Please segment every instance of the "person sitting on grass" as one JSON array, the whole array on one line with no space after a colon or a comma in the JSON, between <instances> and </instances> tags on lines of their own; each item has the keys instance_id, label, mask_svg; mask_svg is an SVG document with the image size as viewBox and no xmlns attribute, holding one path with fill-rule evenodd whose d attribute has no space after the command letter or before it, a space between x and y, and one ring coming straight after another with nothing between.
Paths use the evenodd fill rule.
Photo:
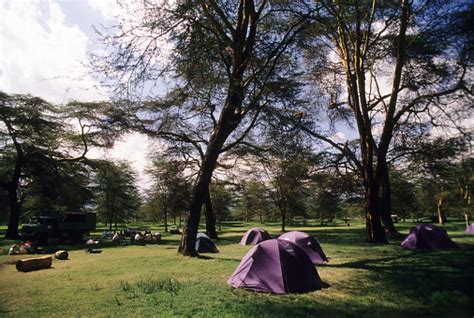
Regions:
<instances>
[{"instance_id":1,"label":"person sitting on grass","mask_svg":"<svg viewBox=\"0 0 474 318\"><path fill-rule=\"evenodd\" d=\"M134 237L134 240L137 244L142 245L144 243L143 240L142 236L140 232L137 232Z\"/></svg>"},{"instance_id":2,"label":"person sitting on grass","mask_svg":"<svg viewBox=\"0 0 474 318\"><path fill-rule=\"evenodd\" d=\"M8 255L16 255L20 254L19 248L17 244L14 244L9 248Z\"/></svg>"},{"instance_id":3,"label":"person sitting on grass","mask_svg":"<svg viewBox=\"0 0 474 318\"><path fill-rule=\"evenodd\" d=\"M119 244L120 242L120 234L117 232L115 232L112 238L112 242L116 244Z\"/></svg>"},{"instance_id":4,"label":"person sitting on grass","mask_svg":"<svg viewBox=\"0 0 474 318\"><path fill-rule=\"evenodd\" d=\"M146 231L148 232L145 232L144 242L149 243L153 243L154 241L151 231Z\"/></svg>"}]
</instances>

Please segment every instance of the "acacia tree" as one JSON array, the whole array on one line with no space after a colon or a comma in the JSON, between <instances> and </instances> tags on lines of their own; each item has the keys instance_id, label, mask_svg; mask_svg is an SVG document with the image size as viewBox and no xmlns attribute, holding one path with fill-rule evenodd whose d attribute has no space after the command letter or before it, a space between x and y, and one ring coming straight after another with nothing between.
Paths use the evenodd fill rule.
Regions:
<instances>
[{"instance_id":1,"label":"acacia tree","mask_svg":"<svg viewBox=\"0 0 474 318\"><path fill-rule=\"evenodd\" d=\"M449 123L457 123L456 106L469 106L469 91L466 80L472 71L468 68L472 60L472 27L468 24L470 8L466 4L432 0L420 1L320 1L322 7L314 24L314 34L310 35L315 48L308 50L307 61L315 68L310 72L318 82L313 84L319 92L330 92L323 98L331 115L344 120L358 130L358 148L351 148L348 143L339 143L306 129L311 135L325 141L341 151L356 167L362 177L366 202L366 241L376 243L386 242L386 235L381 223L381 218L388 230L394 231L390 216L390 186L387 162L391 143L401 129L409 123L417 122L440 123L443 117ZM446 111L446 104L451 108Z\"/></svg>"},{"instance_id":2,"label":"acacia tree","mask_svg":"<svg viewBox=\"0 0 474 318\"><path fill-rule=\"evenodd\" d=\"M464 197L468 198L470 190L469 187L469 170L459 169L465 165L468 161L463 160L467 149L466 141L462 138L456 137L445 139L440 137L433 140L426 140L417 143L417 151L410 154L408 163L410 168L413 172L413 179L417 180L421 185L423 196L427 202L428 210L434 211L439 224L444 224L446 220L445 206L447 202L451 202L456 201L456 198Z\"/></svg>"},{"instance_id":3,"label":"acacia tree","mask_svg":"<svg viewBox=\"0 0 474 318\"><path fill-rule=\"evenodd\" d=\"M229 219L230 213L230 208L234 201L231 192L226 188L225 183L217 182L212 182L210 188L210 195L212 202L213 209L215 210L216 222L219 228L220 232L222 221Z\"/></svg>"},{"instance_id":4,"label":"acacia tree","mask_svg":"<svg viewBox=\"0 0 474 318\"><path fill-rule=\"evenodd\" d=\"M269 208L270 202L268 196L264 194L266 194L266 189L263 183L255 178L248 181L244 181L242 186L241 205L241 209L243 209L244 218L246 222L249 222L251 218L257 216L261 224L267 219L269 212Z\"/></svg>"},{"instance_id":5,"label":"acacia tree","mask_svg":"<svg viewBox=\"0 0 474 318\"><path fill-rule=\"evenodd\" d=\"M22 194L24 198L22 206L22 218L25 219L34 215L47 215L55 212L59 213L67 211L81 211L86 206L91 203L93 196L90 179L92 171L88 165L80 161L73 161L59 162L56 160L46 160L40 156L32 157L23 170L24 177L22 181L24 189Z\"/></svg>"},{"instance_id":6,"label":"acacia tree","mask_svg":"<svg viewBox=\"0 0 474 318\"><path fill-rule=\"evenodd\" d=\"M409 215L413 217L414 216L419 214L419 206L416 195L416 184L412 181L411 181L404 175L403 171L392 170L390 180L391 178L393 209L392 211L403 219L403 223Z\"/></svg>"},{"instance_id":7,"label":"acacia tree","mask_svg":"<svg viewBox=\"0 0 474 318\"><path fill-rule=\"evenodd\" d=\"M9 198L10 212L6 236L10 238L18 238L18 228L21 215L21 209L26 198L24 190L34 179L38 180L38 171L47 168L49 178L56 173L60 174L68 169L74 164L89 163L86 156L91 146L110 146L113 135L104 132L109 130L108 125L103 126L99 115L100 109L87 107L87 105L75 102L63 107L56 106L40 98L29 95L14 94L9 95L0 91L0 139L2 143L0 178L0 184L8 194Z\"/></svg>"},{"instance_id":8,"label":"acacia tree","mask_svg":"<svg viewBox=\"0 0 474 318\"><path fill-rule=\"evenodd\" d=\"M98 165L97 172L96 198L97 206L97 211L104 222L109 225L109 230L112 231L112 225L117 229L117 224L123 222L130 220L136 213L140 205L140 196L137 188L135 184L136 176L129 163L125 161L115 163L107 161L103 161Z\"/></svg>"},{"instance_id":9,"label":"acacia tree","mask_svg":"<svg viewBox=\"0 0 474 318\"><path fill-rule=\"evenodd\" d=\"M142 131L177 144L182 143L192 146L199 155L199 169L194 183L188 220L180 249L184 255L197 256L194 246L202 207L209 195L209 184L220 155L242 142L258 121L263 109L270 106L268 102L285 98L276 94L278 87L276 83L284 81L290 86L292 71L289 58L290 48L306 21L308 9L304 1L294 3L300 10L288 11L288 2L276 2L271 4L266 0L214 1L187 1L155 3L146 2L131 24L121 23L119 34L105 38L114 48L113 54L105 59L104 73L112 77L117 74L120 89L150 88L167 72L175 77L173 86L163 98L150 98L148 102L141 104L128 119L138 119L131 123ZM163 38L170 53L166 63L159 63L163 55Z\"/></svg>"},{"instance_id":10,"label":"acacia tree","mask_svg":"<svg viewBox=\"0 0 474 318\"><path fill-rule=\"evenodd\" d=\"M316 210L316 217L319 217L321 224L326 223L325 220L330 220L335 219L337 215L341 213L341 194L344 188L342 185L341 178L333 174L327 167L326 170L322 172L316 173L311 176L311 181L308 185L311 192L311 196L308 201L311 206Z\"/></svg>"},{"instance_id":11,"label":"acacia tree","mask_svg":"<svg viewBox=\"0 0 474 318\"><path fill-rule=\"evenodd\" d=\"M262 172L262 183L266 188L269 195L280 213L281 221L281 230L283 233L286 229L287 219L291 224L292 216L297 213L304 214L305 210L305 206L303 197L306 193L306 184L310 177L318 160L318 156L313 154L310 148L304 145L304 141L298 131L283 132L278 130L270 130L267 143L269 142L268 151L264 152L257 152L258 156L257 158Z\"/></svg>"},{"instance_id":12,"label":"acacia tree","mask_svg":"<svg viewBox=\"0 0 474 318\"><path fill-rule=\"evenodd\" d=\"M175 216L183 210L186 209L189 202L189 182L183 173L184 165L182 162L175 160L162 160L158 159L153 161L152 165L148 170L148 172L152 177L154 184L148 200L155 202L155 206L161 213L165 228L165 232L168 232L168 216Z\"/></svg>"}]
</instances>

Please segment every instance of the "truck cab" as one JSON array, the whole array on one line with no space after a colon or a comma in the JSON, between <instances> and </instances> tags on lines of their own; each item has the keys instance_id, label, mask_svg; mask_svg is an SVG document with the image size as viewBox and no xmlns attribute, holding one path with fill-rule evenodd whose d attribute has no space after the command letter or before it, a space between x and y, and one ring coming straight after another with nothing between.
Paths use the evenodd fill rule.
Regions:
<instances>
[{"instance_id":1,"label":"truck cab","mask_svg":"<svg viewBox=\"0 0 474 318\"><path fill-rule=\"evenodd\" d=\"M22 237L29 239L46 241L49 239L64 239L81 240L83 235L95 229L96 225L96 213L66 212L61 215L51 216L42 216L31 218L28 223L23 225L22 230Z\"/></svg>"}]
</instances>

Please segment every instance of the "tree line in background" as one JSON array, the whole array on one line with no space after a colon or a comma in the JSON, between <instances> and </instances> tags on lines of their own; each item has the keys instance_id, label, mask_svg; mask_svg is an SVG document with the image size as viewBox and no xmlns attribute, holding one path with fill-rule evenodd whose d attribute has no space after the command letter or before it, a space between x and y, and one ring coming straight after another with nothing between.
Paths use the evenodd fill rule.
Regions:
<instances>
[{"instance_id":1,"label":"tree line in background","mask_svg":"<svg viewBox=\"0 0 474 318\"><path fill-rule=\"evenodd\" d=\"M472 55L473 29L470 23L474 10L471 2L434 0L352 1L258 1L254 0L214 1L149 2L129 4L133 16L101 34L108 53L104 56L92 56L92 65L105 83L113 86L112 101L105 103L72 103L65 107L61 128L51 128L59 135L73 119L78 121L79 132L67 138L60 137L50 153L38 156L51 162L83 165L98 175L97 168L84 156L90 146L109 147L117 136L133 130L159 140L165 145L159 155L152 154L153 161L148 172L155 183L146 196L139 214L151 220L185 219L185 231L180 249L184 255L195 255L194 245L202 210L210 237L217 237L215 222L240 215L247 219L280 220L283 228L295 218L317 217L322 221L362 211L366 221L366 241L374 243L386 242L386 236L398 233L390 217L394 212L402 216L435 215L441 224L448 215L470 210L472 186L471 131L464 119L472 116ZM1 156L6 178L1 184L9 196L11 211L16 211L23 200L20 188L33 181L28 177L30 160L20 135L8 127L8 108L15 104L14 98L35 99L31 97L4 95L2 105L6 105L2 135L12 156ZM341 141L335 133L342 128L351 132ZM109 215L108 224L119 222ZM98 204L104 210L114 205ZM77 156L63 149L74 149ZM41 154L49 146L40 146ZM30 142L42 144L40 139Z\"/></svg>"},{"instance_id":2,"label":"tree line in background","mask_svg":"<svg viewBox=\"0 0 474 318\"><path fill-rule=\"evenodd\" d=\"M40 98L28 95L10 95L0 92L0 138L1 142L0 169L0 193L2 204L1 216L3 221L8 221L7 237L18 238L19 224L28 220L31 216L48 215L70 211L94 210L98 212L103 221L111 225L126 221L135 213L141 202L135 180L135 174L127 162L114 162L90 159L86 156L92 147L109 148L117 136L117 132L107 124L106 116L108 104L71 103L61 107L50 103Z\"/></svg>"},{"instance_id":3,"label":"tree line in background","mask_svg":"<svg viewBox=\"0 0 474 318\"><path fill-rule=\"evenodd\" d=\"M65 128L72 118L68 111L69 107L59 108L33 96L2 94L3 104L1 115L3 126L2 134L1 181L2 221L13 218L11 198L16 197L13 207L21 210L19 221L25 221L34 216L71 211L97 211L100 220L112 230L125 223L144 221L163 224L166 232L169 224L182 225L187 216L197 167L192 161L187 161L176 155L176 149L169 148L154 155L146 173L152 181L151 187L143 193L139 193L137 176L128 162L89 159L85 156L89 147L109 147L111 143L104 143L116 133L102 129L99 116L94 117L97 121L95 129L90 118L87 125ZM341 170L338 164L339 153L311 150L311 143L297 136L301 132L293 132L286 138L270 138L264 148L233 156L237 163L219 166L219 175L210 184L210 203L215 224L206 224L208 232L213 225L219 227L222 221L236 220L281 223L282 230L296 222L305 222L310 219L325 224L336 219L350 220L364 217L364 194L359 175L349 170ZM473 209L472 192L474 184L474 161L463 138L437 139L421 142L415 151L390 168L392 213L403 219L429 219L443 224L448 216L462 218ZM14 178L16 169L20 169L16 192L10 194L8 184ZM25 110L24 103L35 105L34 109ZM78 110L79 104L74 102L74 110ZM39 102L48 107L37 107Z\"/></svg>"}]
</instances>

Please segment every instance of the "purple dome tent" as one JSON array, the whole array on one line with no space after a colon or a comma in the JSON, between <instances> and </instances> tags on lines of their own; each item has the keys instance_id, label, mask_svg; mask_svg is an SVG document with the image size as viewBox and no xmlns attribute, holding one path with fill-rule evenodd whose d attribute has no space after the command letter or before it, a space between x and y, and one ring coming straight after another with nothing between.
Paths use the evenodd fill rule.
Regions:
<instances>
[{"instance_id":1,"label":"purple dome tent","mask_svg":"<svg viewBox=\"0 0 474 318\"><path fill-rule=\"evenodd\" d=\"M262 228L258 227L255 227L250 229L245 233L240 242L241 245L255 245L263 241L271 239L271 237L268 233L267 231Z\"/></svg>"},{"instance_id":2,"label":"purple dome tent","mask_svg":"<svg viewBox=\"0 0 474 318\"><path fill-rule=\"evenodd\" d=\"M316 264L328 262L328 259L322 249L318 242L310 235L306 233L298 231L292 231L283 234L277 239L289 241L294 243L304 250L310 258L313 263Z\"/></svg>"},{"instance_id":3,"label":"purple dome tent","mask_svg":"<svg viewBox=\"0 0 474 318\"><path fill-rule=\"evenodd\" d=\"M427 225L418 225L410 229L410 232L406 238L401 244L402 247L409 249L443 249L456 248L458 247L449 237L444 229L434 225L431 224Z\"/></svg>"},{"instance_id":4,"label":"purple dome tent","mask_svg":"<svg viewBox=\"0 0 474 318\"><path fill-rule=\"evenodd\" d=\"M465 232L467 234L474 234L474 224L471 224L467 225Z\"/></svg>"},{"instance_id":5,"label":"purple dome tent","mask_svg":"<svg viewBox=\"0 0 474 318\"><path fill-rule=\"evenodd\" d=\"M267 292L278 294L305 292L322 288L322 283L316 269L305 252L295 244L291 242L282 240L272 239L262 242L255 246L244 256L239 265L227 282L234 288L241 288L254 291Z\"/></svg>"}]
</instances>

